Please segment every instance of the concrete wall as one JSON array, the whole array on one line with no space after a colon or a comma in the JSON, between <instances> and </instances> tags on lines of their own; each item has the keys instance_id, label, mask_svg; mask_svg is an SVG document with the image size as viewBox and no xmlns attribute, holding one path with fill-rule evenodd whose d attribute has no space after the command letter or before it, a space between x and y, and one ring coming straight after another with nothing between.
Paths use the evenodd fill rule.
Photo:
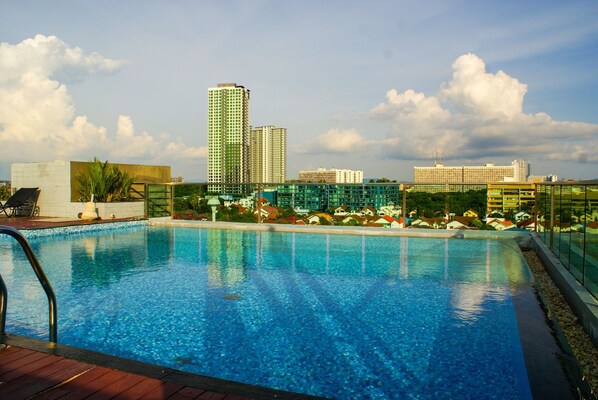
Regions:
<instances>
[{"instance_id":1,"label":"concrete wall","mask_svg":"<svg viewBox=\"0 0 598 400\"><path fill-rule=\"evenodd\" d=\"M50 217L77 218L78 214L84 211L84 203L72 201L72 190L71 186L72 178L72 161L55 161L42 163L15 163L11 165L11 178L13 191L22 187L40 187L40 196L38 200L39 216ZM99 218L108 219L114 214L115 218L138 217L144 216L144 201L109 203L96 203Z\"/></svg>"},{"instance_id":2,"label":"concrete wall","mask_svg":"<svg viewBox=\"0 0 598 400\"><path fill-rule=\"evenodd\" d=\"M133 202L102 203L96 203L96 210L100 218L105 219L110 219L112 215L116 218L143 217L145 212L145 205L144 201L135 201Z\"/></svg>"},{"instance_id":3,"label":"concrete wall","mask_svg":"<svg viewBox=\"0 0 598 400\"><path fill-rule=\"evenodd\" d=\"M158 184L170 182L171 170L170 166L141 165L135 164L131 164L109 163L110 166L115 166L121 171L135 178L135 183L156 183ZM79 194L76 189L76 174L86 174L88 170L88 162L74 161L70 161L71 169L70 181L71 185L71 201L76 202L79 198Z\"/></svg>"},{"instance_id":4,"label":"concrete wall","mask_svg":"<svg viewBox=\"0 0 598 400\"><path fill-rule=\"evenodd\" d=\"M83 207L81 203L71 203L70 170L70 162L64 161L56 161L44 163L15 163L11 165L11 179L13 191L22 187L40 187L40 195L38 201L38 205L40 209L40 216L63 217L77 217L77 214L83 211Z\"/></svg>"}]
</instances>

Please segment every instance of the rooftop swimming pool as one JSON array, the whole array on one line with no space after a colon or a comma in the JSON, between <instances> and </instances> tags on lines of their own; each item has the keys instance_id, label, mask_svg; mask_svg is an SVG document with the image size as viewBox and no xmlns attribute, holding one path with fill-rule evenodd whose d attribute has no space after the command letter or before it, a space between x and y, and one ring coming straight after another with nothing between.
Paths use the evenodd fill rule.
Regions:
<instances>
[{"instance_id":1,"label":"rooftop swimming pool","mask_svg":"<svg viewBox=\"0 0 598 400\"><path fill-rule=\"evenodd\" d=\"M219 378L312 395L342 399L465 398L532 399L516 306L517 293L530 291L530 275L520 252L513 240L471 240L270 232L137 226L115 230L28 238L56 292L59 312L58 338L61 343ZM0 271L9 289L7 332L47 340L47 301L21 249L8 238L0 237Z\"/></svg>"}]
</instances>

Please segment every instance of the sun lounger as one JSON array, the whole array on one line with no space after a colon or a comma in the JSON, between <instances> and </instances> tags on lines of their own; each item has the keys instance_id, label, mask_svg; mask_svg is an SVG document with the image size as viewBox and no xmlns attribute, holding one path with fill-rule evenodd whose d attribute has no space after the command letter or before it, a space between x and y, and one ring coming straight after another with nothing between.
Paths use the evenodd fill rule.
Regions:
<instances>
[{"instance_id":1,"label":"sun lounger","mask_svg":"<svg viewBox=\"0 0 598 400\"><path fill-rule=\"evenodd\" d=\"M39 197L40 190L37 188L21 188L16 191L4 204L0 204L0 213L4 212L7 217L14 215L22 215L31 217L40 211L37 205L37 201Z\"/></svg>"}]
</instances>

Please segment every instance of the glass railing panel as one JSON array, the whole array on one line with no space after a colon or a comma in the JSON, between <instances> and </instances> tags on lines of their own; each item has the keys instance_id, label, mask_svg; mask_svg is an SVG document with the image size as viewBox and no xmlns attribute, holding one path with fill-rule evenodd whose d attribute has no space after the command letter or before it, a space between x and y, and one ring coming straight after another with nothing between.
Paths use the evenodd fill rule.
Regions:
<instances>
[{"instance_id":1,"label":"glass railing panel","mask_svg":"<svg viewBox=\"0 0 598 400\"><path fill-rule=\"evenodd\" d=\"M573 185L569 187L570 194L569 211L569 227L570 231L569 238L569 268L578 281L583 281L583 275L585 247L584 217L585 213L585 195L586 189L585 185Z\"/></svg>"},{"instance_id":2,"label":"glass railing panel","mask_svg":"<svg viewBox=\"0 0 598 400\"><path fill-rule=\"evenodd\" d=\"M585 188L585 201L584 230L585 234L584 251L583 283L586 288L592 293L594 297L598 298L598 185L587 185Z\"/></svg>"},{"instance_id":3,"label":"glass railing panel","mask_svg":"<svg viewBox=\"0 0 598 400\"><path fill-rule=\"evenodd\" d=\"M583 273L584 271L583 280L583 284L594 297L598 298L598 231L595 227L594 229L588 229L585 236L585 255Z\"/></svg>"},{"instance_id":4,"label":"glass railing panel","mask_svg":"<svg viewBox=\"0 0 598 400\"><path fill-rule=\"evenodd\" d=\"M551 219L547 221L546 229L549 229L551 231L550 246L554 254L560 259L560 220L561 186L553 186L551 189L551 201L553 202L553 206L551 207L550 214Z\"/></svg>"},{"instance_id":5,"label":"glass railing panel","mask_svg":"<svg viewBox=\"0 0 598 400\"><path fill-rule=\"evenodd\" d=\"M546 213L545 211L546 195L546 185L537 185L536 190L536 201L535 212L536 216L535 223L535 230L537 233L539 238L546 244L545 233L541 225Z\"/></svg>"},{"instance_id":6,"label":"glass railing panel","mask_svg":"<svg viewBox=\"0 0 598 400\"><path fill-rule=\"evenodd\" d=\"M571 186L561 186L559 200L560 198L558 214L559 218L558 226L555 225L554 229L559 232L559 242L558 246L559 252L559 258L564 266L568 269L570 269L570 253L571 249L570 245L571 237Z\"/></svg>"},{"instance_id":7,"label":"glass railing panel","mask_svg":"<svg viewBox=\"0 0 598 400\"><path fill-rule=\"evenodd\" d=\"M551 245L550 244L550 233L551 209L551 197L554 190L553 186L544 186L545 189L543 209L543 214L541 217L538 228L543 234L544 241L547 246Z\"/></svg>"},{"instance_id":8,"label":"glass railing panel","mask_svg":"<svg viewBox=\"0 0 598 400\"><path fill-rule=\"evenodd\" d=\"M562 263L579 282L586 287L593 296L598 298L598 184L565 183L561 184L539 184L537 188L537 209L540 220L544 219L545 232L541 232L541 224L538 225L539 237L548 244L552 235L552 250ZM553 231L548 230L551 214L551 206L553 210ZM553 198L555 203L550 204Z\"/></svg>"},{"instance_id":9,"label":"glass railing panel","mask_svg":"<svg viewBox=\"0 0 598 400\"><path fill-rule=\"evenodd\" d=\"M149 218L156 217L163 217L171 215L171 199L170 190L171 186L168 184L147 184L146 189L146 213Z\"/></svg>"}]
</instances>

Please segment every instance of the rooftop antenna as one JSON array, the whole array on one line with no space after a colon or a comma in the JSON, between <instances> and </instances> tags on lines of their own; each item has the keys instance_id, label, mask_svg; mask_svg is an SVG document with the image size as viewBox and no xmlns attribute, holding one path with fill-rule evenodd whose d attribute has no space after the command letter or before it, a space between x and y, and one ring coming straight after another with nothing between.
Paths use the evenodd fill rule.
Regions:
<instances>
[{"instance_id":1,"label":"rooftop antenna","mask_svg":"<svg viewBox=\"0 0 598 400\"><path fill-rule=\"evenodd\" d=\"M435 150L433 153L434 163L434 165L441 164L443 164L442 155L443 154L439 153Z\"/></svg>"}]
</instances>

